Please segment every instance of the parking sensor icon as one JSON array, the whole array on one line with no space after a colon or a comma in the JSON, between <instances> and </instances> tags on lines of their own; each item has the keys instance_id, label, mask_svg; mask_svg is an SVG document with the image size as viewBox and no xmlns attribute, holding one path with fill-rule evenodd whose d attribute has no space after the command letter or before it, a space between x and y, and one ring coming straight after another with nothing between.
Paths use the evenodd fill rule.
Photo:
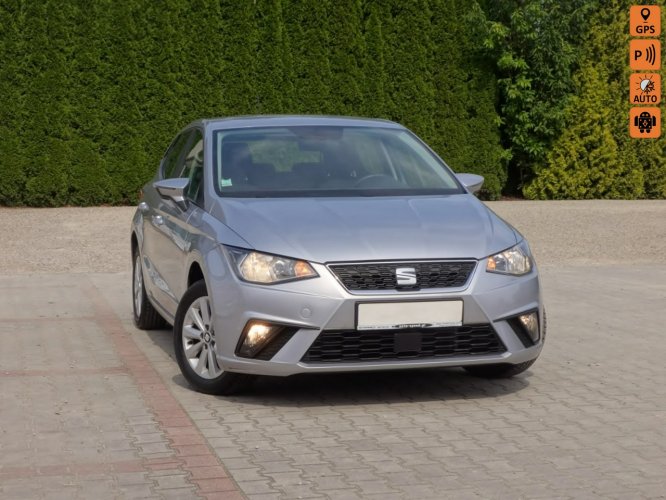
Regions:
<instances>
[{"instance_id":1,"label":"parking sensor icon","mask_svg":"<svg viewBox=\"0 0 666 500\"><path fill-rule=\"evenodd\" d=\"M635 70L659 70L661 63L661 45L659 40L651 39L633 39L630 43L630 67Z\"/></svg>"}]
</instances>

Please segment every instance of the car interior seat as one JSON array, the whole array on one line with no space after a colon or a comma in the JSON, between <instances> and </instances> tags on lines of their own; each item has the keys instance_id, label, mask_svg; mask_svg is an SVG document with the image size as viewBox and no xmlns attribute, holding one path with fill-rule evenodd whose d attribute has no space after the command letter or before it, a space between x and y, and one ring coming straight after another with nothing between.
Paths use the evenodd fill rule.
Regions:
<instances>
[{"instance_id":1,"label":"car interior seat","mask_svg":"<svg viewBox=\"0 0 666 500\"><path fill-rule=\"evenodd\" d=\"M248 144L243 142L223 142L221 155L222 159L220 185L221 188L243 186L249 183L248 175L251 164L251 153Z\"/></svg>"},{"instance_id":2,"label":"car interior seat","mask_svg":"<svg viewBox=\"0 0 666 500\"><path fill-rule=\"evenodd\" d=\"M272 187L276 176L276 170L273 164L267 163L251 163L248 168L247 175L249 183L255 186L267 188L268 187Z\"/></svg>"}]
</instances>

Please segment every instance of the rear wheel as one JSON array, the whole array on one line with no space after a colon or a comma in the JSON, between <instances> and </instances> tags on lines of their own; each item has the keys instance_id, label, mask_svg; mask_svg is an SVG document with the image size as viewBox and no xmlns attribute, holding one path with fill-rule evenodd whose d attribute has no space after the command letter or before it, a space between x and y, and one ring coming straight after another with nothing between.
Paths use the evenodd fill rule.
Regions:
<instances>
[{"instance_id":1,"label":"rear wheel","mask_svg":"<svg viewBox=\"0 0 666 500\"><path fill-rule=\"evenodd\" d=\"M140 252L136 249L133 256L133 277L132 284L133 306L133 317L134 323L139 329L148 330L162 328L166 326L166 322L160 315L150 302L148 298L145 290L142 267Z\"/></svg>"},{"instance_id":2,"label":"rear wheel","mask_svg":"<svg viewBox=\"0 0 666 500\"><path fill-rule=\"evenodd\" d=\"M200 280L192 285L183 296L179 304L174 323L174 347L177 361L183 375L192 386L201 392L211 394L230 394L239 392L248 387L253 377L245 374L226 372L219 364L216 354L217 341L212 321L211 305L204 280Z\"/></svg>"}]
</instances>

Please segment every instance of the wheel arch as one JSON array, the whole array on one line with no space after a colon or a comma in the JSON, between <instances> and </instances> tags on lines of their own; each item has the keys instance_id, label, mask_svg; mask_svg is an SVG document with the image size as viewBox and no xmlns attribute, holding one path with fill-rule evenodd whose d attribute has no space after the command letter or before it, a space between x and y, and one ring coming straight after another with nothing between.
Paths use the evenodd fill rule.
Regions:
<instances>
[{"instance_id":1,"label":"wheel arch","mask_svg":"<svg viewBox=\"0 0 666 500\"><path fill-rule=\"evenodd\" d=\"M195 283L200 280L205 280L205 275L202 267L199 262L195 260L195 261L191 262L188 270L186 286L187 290Z\"/></svg>"},{"instance_id":2,"label":"wheel arch","mask_svg":"<svg viewBox=\"0 0 666 500\"><path fill-rule=\"evenodd\" d=\"M185 268L184 276L180 278L185 280L183 284L186 292L193 284L200 280L204 280L205 281L207 289L209 284L209 266L207 248L203 251L199 248L194 248L189 253L184 264Z\"/></svg>"},{"instance_id":3,"label":"wheel arch","mask_svg":"<svg viewBox=\"0 0 666 500\"><path fill-rule=\"evenodd\" d=\"M135 231L132 231L131 238L131 255L134 256L136 251L138 250L139 245L138 238Z\"/></svg>"}]
</instances>

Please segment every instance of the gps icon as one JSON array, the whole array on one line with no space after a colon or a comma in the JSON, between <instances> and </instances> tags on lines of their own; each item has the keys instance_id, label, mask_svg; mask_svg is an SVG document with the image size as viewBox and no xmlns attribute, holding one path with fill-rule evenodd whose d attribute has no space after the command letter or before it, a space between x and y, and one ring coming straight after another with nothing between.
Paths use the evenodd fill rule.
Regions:
<instances>
[{"instance_id":1,"label":"gps icon","mask_svg":"<svg viewBox=\"0 0 666 500\"><path fill-rule=\"evenodd\" d=\"M656 37L660 35L661 31L661 10L659 5L635 5L630 8L630 35L641 37Z\"/></svg>"}]
</instances>

